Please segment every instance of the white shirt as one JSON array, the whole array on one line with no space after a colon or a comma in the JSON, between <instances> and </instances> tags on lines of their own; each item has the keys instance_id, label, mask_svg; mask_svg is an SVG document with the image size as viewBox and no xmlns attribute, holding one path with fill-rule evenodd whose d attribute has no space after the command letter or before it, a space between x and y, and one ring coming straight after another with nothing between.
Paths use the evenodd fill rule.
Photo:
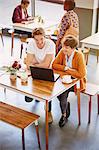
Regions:
<instances>
[{"instance_id":1,"label":"white shirt","mask_svg":"<svg viewBox=\"0 0 99 150\"><path fill-rule=\"evenodd\" d=\"M43 48L42 49L38 48L34 39L31 39L28 44L27 51L27 53L34 54L37 61L40 63L43 61L47 53L48 54L54 54L55 57L55 45L53 41L49 39L45 39L45 44Z\"/></svg>"},{"instance_id":2,"label":"white shirt","mask_svg":"<svg viewBox=\"0 0 99 150\"><path fill-rule=\"evenodd\" d=\"M25 16L23 8L22 11L22 19L25 19Z\"/></svg>"},{"instance_id":3,"label":"white shirt","mask_svg":"<svg viewBox=\"0 0 99 150\"><path fill-rule=\"evenodd\" d=\"M72 67L72 61L74 54L75 51L74 50L69 58L68 58L66 54L66 66L70 67L71 69Z\"/></svg>"}]
</instances>

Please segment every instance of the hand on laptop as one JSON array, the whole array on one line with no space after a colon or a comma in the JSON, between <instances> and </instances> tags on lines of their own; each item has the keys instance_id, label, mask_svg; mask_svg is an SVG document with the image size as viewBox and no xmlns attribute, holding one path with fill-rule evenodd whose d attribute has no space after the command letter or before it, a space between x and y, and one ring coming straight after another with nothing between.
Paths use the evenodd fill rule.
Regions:
<instances>
[{"instance_id":1,"label":"hand on laptop","mask_svg":"<svg viewBox=\"0 0 99 150\"><path fill-rule=\"evenodd\" d=\"M28 21L30 21L34 20L34 18L30 16L30 17L27 18Z\"/></svg>"}]
</instances>

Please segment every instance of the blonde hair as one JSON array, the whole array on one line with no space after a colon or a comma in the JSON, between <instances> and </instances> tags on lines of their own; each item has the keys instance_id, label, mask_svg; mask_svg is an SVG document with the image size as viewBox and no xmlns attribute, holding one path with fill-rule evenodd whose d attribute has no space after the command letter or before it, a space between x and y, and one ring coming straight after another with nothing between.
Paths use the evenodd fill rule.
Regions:
<instances>
[{"instance_id":1,"label":"blonde hair","mask_svg":"<svg viewBox=\"0 0 99 150\"><path fill-rule=\"evenodd\" d=\"M35 35L40 35L45 36L45 32L43 28L39 27L40 28L35 28L32 32L32 37L34 38Z\"/></svg>"}]
</instances>

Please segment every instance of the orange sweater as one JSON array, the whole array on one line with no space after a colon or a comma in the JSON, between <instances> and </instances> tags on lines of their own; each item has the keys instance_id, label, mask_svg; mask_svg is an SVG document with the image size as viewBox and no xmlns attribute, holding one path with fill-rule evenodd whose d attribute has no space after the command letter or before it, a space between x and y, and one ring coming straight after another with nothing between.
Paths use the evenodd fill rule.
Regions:
<instances>
[{"instance_id":1,"label":"orange sweater","mask_svg":"<svg viewBox=\"0 0 99 150\"><path fill-rule=\"evenodd\" d=\"M76 49L72 60L72 68L67 69L69 70L64 71L64 69L66 65L66 59L64 54L62 50L58 53L58 54L54 61L53 62L52 67L53 69L66 72L66 74L71 75L72 77L80 79L80 89L81 91L85 89L86 87L86 67L83 54L81 53L83 52L76 51Z\"/></svg>"}]
</instances>

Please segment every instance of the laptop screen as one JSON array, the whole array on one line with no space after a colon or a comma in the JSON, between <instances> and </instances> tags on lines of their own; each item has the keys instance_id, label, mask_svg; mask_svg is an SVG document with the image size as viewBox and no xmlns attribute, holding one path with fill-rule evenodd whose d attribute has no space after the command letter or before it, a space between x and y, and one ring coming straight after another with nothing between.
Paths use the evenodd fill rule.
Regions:
<instances>
[{"instance_id":1,"label":"laptop screen","mask_svg":"<svg viewBox=\"0 0 99 150\"><path fill-rule=\"evenodd\" d=\"M30 68L31 74L33 79L38 79L43 80L50 81L54 82L55 81L59 78L59 74L55 80L54 75L54 74L52 69L44 68L42 68L30 66Z\"/></svg>"}]
</instances>

